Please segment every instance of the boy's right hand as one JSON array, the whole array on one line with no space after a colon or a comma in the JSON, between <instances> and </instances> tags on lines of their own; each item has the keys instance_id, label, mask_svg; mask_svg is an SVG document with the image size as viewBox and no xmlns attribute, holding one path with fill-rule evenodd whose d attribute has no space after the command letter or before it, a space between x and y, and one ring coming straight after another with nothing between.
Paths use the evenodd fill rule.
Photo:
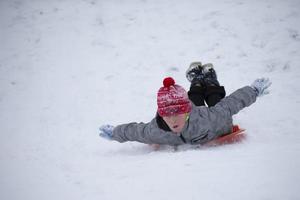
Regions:
<instances>
[{"instance_id":1,"label":"boy's right hand","mask_svg":"<svg viewBox=\"0 0 300 200\"><path fill-rule=\"evenodd\" d=\"M111 140L112 140L112 138L114 126L110 125L106 124L108 125L102 125L99 129L100 131L99 136L106 139Z\"/></svg>"}]
</instances>

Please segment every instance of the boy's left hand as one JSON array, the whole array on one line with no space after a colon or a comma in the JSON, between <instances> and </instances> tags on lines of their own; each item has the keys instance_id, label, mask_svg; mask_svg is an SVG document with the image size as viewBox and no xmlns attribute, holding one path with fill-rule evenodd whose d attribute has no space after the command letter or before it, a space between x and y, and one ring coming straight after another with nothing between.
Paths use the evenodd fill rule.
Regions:
<instances>
[{"instance_id":1,"label":"boy's left hand","mask_svg":"<svg viewBox=\"0 0 300 200\"><path fill-rule=\"evenodd\" d=\"M272 82L267 78L258 78L260 79L256 79L251 85L251 86L255 91L258 97L262 96L269 93L269 91L267 89L271 86Z\"/></svg>"},{"instance_id":2,"label":"boy's left hand","mask_svg":"<svg viewBox=\"0 0 300 200\"><path fill-rule=\"evenodd\" d=\"M106 124L108 125L102 125L99 129L100 131L99 136L106 139L111 140L112 140L114 126L110 125Z\"/></svg>"}]
</instances>

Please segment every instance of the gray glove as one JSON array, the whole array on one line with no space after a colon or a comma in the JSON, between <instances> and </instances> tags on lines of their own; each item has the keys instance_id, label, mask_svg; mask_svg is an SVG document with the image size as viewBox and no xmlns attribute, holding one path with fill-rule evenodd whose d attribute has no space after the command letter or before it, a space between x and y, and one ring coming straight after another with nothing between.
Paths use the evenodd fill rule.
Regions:
<instances>
[{"instance_id":1,"label":"gray glove","mask_svg":"<svg viewBox=\"0 0 300 200\"><path fill-rule=\"evenodd\" d=\"M251 85L251 86L255 91L258 97L262 96L269 93L270 92L266 89L268 89L272 83L268 78L258 78L260 79L256 79Z\"/></svg>"},{"instance_id":2,"label":"gray glove","mask_svg":"<svg viewBox=\"0 0 300 200\"><path fill-rule=\"evenodd\" d=\"M99 136L108 140L112 140L114 126L107 124L106 125L102 125L99 129L100 131Z\"/></svg>"}]
</instances>

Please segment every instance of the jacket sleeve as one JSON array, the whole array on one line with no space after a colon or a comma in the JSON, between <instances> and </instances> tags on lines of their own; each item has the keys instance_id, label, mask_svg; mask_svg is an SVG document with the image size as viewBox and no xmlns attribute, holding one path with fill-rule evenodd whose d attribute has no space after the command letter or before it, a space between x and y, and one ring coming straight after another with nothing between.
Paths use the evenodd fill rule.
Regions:
<instances>
[{"instance_id":1,"label":"jacket sleeve","mask_svg":"<svg viewBox=\"0 0 300 200\"><path fill-rule=\"evenodd\" d=\"M217 137L231 132L232 126L232 116L237 113L244 108L250 105L256 101L256 94L254 90L249 86L244 87L239 89L234 92L228 96L224 98L218 103L214 106L208 108L203 106L199 107L198 111L201 121L197 122L200 124L201 131L202 133L194 136L192 140L200 136L198 143L204 143ZM206 137L203 136L203 134L206 130ZM204 137L202 140L201 137Z\"/></svg>"},{"instance_id":2,"label":"jacket sleeve","mask_svg":"<svg viewBox=\"0 0 300 200\"><path fill-rule=\"evenodd\" d=\"M178 145L183 144L183 142L181 138L175 134L168 132L162 130L158 128L155 118L150 122L148 123L133 123L123 124L115 127L113 131L113 134L112 139L122 143L124 142L131 141L135 141L147 144L157 144Z\"/></svg>"},{"instance_id":3,"label":"jacket sleeve","mask_svg":"<svg viewBox=\"0 0 300 200\"><path fill-rule=\"evenodd\" d=\"M215 112L224 117L231 117L235 114L236 114L241 110L244 108L249 106L255 102L257 96L254 90L250 86L246 86L244 87L239 89L223 99L218 103L214 106L209 109L214 112Z\"/></svg>"},{"instance_id":4,"label":"jacket sleeve","mask_svg":"<svg viewBox=\"0 0 300 200\"><path fill-rule=\"evenodd\" d=\"M149 124L151 123L137 123L133 122L133 123L124 124L116 126L113 131L113 135L112 139L122 143L128 141L136 141L144 143L152 143L151 140L149 129L151 125Z\"/></svg>"}]
</instances>

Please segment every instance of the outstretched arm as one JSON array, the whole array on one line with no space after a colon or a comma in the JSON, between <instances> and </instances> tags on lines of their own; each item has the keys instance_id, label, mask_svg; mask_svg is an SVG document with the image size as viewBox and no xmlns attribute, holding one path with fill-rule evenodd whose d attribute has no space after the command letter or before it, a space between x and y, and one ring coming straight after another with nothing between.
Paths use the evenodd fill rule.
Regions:
<instances>
[{"instance_id":1,"label":"outstretched arm","mask_svg":"<svg viewBox=\"0 0 300 200\"><path fill-rule=\"evenodd\" d=\"M245 87L239 89L223 99L209 110L214 111L216 111L223 116L231 117L235 114L236 114L241 110L244 108L249 106L256 101L257 96L254 90L254 89L249 86L245 86Z\"/></svg>"},{"instance_id":2,"label":"outstretched arm","mask_svg":"<svg viewBox=\"0 0 300 200\"><path fill-rule=\"evenodd\" d=\"M110 125L104 125L99 128L100 132L100 136L106 139L111 140L115 140L120 142L133 141L138 141L144 143L151 143L150 140L151 140L148 134L148 130L146 129L149 129L149 124L141 123L130 123L121 125L115 127Z\"/></svg>"},{"instance_id":3,"label":"outstretched arm","mask_svg":"<svg viewBox=\"0 0 300 200\"><path fill-rule=\"evenodd\" d=\"M223 116L230 117L237 113L244 108L249 106L253 103L255 102L257 97L260 97L270 92L267 90L271 84L271 82L266 78L260 78L262 79L257 79L250 85L252 86L246 86L240 89L239 89L223 99L213 107L211 107L211 111L216 111Z\"/></svg>"},{"instance_id":4,"label":"outstretched arm","mask_svg":"<svg viewBox=\"0 0 300 200\"><path fill-rule=\"evenodd\" d=\"M159 144L176 145L183 144L183 142L181 138L175 134L171 132L166 132L158 128L155 118L151 122L147 123L133 123L123 124L115 127L109 126L107 126L111 128L106 129L104 128L108 125L100 127L100 136L106 139L113 140L115 140L122 143L124 142L131 141L135 141L147 144Z\"/></svg>"},{"instance_id":5,"label":"outstretched arm","mask_svg":"<svg viewBox=\"0 0 300 200\"><path fill-rule=\"evenodd\" d=\"M117 126L113 131L113 135L112 138L117 141L121 142L132 141L136 141L149 144L154 143L151 141L150 128L150 124L148 123L137 123L133 122L135 123L130 123Z\"/></svg>"}]
</instances>

